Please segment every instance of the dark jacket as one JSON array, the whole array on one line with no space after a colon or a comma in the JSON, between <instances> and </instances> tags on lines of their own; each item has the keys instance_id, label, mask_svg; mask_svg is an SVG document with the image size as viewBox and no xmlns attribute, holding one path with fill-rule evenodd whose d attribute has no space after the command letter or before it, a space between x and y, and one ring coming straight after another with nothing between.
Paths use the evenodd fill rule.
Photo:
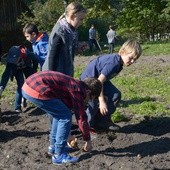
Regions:
<instances>
[{"instance_id":1,"label":"dark jacket","mask_svg":"<svg viewBox=\"0 0 170 170\"><path fill-rule=\"evenodd\" d=\"M63 18L63 19L56 23L50 35L49 42L49 48L46 60L43 66L42 70L49 70L61 72L67 75L73 76L74 68L73 64L74 60L75 53L75 49L77 45L77 30L69 24L67 22L65 18Z\"/></svg>"}]
</instances>

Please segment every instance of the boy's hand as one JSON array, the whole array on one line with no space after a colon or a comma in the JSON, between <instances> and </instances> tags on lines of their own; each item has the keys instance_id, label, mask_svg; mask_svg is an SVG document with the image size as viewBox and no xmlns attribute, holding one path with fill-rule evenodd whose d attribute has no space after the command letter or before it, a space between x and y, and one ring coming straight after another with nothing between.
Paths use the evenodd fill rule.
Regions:
<instances>
[{"instance_id":1,"label":"boy's hand","mask_svg":"<svg viewBox=\"0 0 170 170\"><path fill-rule=\"evenodd\" d=\"M106 102L104 101L101 102L100 100L99 106L100 112L102 115L106 115L108 111Z\"/></svg>"},{"instance_id":2,"label":"boy's hand","mask_svg":"<svg viewBox=\"0 0 170 170\"><path fill-rule=\"evenodd\" d=\"M70 148L77 149L78 149L77 137L76 139L75 137L70 135L68 139L67 144Z\"/></svg>"},{"instance_id":3,"label":"boy's hand","mask_svg":"<svg viewBox=\"0 0 170 170\"><path fill-rule=\"evenodd\" d=\"M89 141L87 141L84 146L83 149L83 151L88 152L90 152L92 149L92 145L91 140Z\"/></svg>"}]
</instances>

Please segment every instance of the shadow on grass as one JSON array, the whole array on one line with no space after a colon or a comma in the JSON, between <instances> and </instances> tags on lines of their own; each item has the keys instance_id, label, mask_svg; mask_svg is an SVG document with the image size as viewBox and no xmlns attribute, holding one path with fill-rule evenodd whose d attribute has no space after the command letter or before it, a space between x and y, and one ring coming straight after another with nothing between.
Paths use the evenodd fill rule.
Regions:
<instances>
[{"instance_id":1,"label":"shadow on grass","mask_svg":"<svg viewBox=\"0 0 170 170\"><path fill-rule=\"evenodd\" d=\"M141 98L143 97L139 98L140 97L133 98L130 100L121 100L120 102L120 106L123 107L128 107L129 105L136 104L140 104L147 101L148 102L152 101L156 101L156 99L154 98L152 98L148 96L145 97Z\"/></svg>"}]
</instances>

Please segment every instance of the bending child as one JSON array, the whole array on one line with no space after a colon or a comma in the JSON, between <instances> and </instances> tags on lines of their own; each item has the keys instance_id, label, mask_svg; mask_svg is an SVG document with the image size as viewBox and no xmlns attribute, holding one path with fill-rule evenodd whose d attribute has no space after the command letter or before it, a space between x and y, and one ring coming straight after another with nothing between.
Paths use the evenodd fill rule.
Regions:
<instances>
[{"instance_id":1,"label":"bending child","mask_svg":"<svg viewBox=\"0 0 170 170\"><path fill-rule=\"evenodd\" d=\"M66 145L67 147L67 141L71 128L72 112L75 113L79 128L81 130L84 141L85 139L84 151L91 151L92 147L90 136L90 128L87 121L87 116L85 111L86 105L90 99L92 100L100 95L101 90L102 86L101 82L97 79L93 78L88 78L82 81L76 80L71 77L61 73L53 71L43 71L34 74L27 79L26 80L22 88L23 96L28 100L36 105L43 110L48 114L49 114L53 117L52 126L50 133L50 148L54 148L51 151L53 155L52 158L52 163L54 164L73 163L78 161L78 157L73 157L67 154Z\"/></svg>"},{"instance_id":2,"label":"bending child","mask_svg":"<svg viewBox=\"0 0 170 170\"><path fill-rule=\"evenodd\" d=\"M31 52L23 45L19 45L21 46L12 46L9 50L6 61L6 66L1 78L0 87L0 96L1 96L3 91L4 91L9 80L11 78L12 81L14 76L15 77L17 84L17 88L15 97L14 108L15 112L21 112L22 110L21 106L22 100L22 94L21 90L22 86L24 83L25 78L29 77L31 75L36 72L37 68L37 62L32 52ZM25 99L24 102L26 102Z\"/></svg>"},{"instance_id":3,"label":"bending child","mask_svg":"<svg viewBox=\"0 0 170 170\"><path fill-rule=\"evenodd\" d=\"M106 54L99 56L90 62L86 68L85 68L80 77L80 81L90 77L98 78L103 85L102 91L98 99L99 100L89 102L89 104L88 108L86 112L89 118L89 122L90 126L94 128L98 128L107 130L111 130L115 131L119 130L119 126L115 125L111 120L111 116L115 111L118 104L121 99L121 92L112 84L110 80L115 76L123 69L123 65L128 66L129 66L135 62L140 56L142 51L139 43L133 40L128 40L123 44L118 53L119 54Z\"/></svg>"}]
</instances>

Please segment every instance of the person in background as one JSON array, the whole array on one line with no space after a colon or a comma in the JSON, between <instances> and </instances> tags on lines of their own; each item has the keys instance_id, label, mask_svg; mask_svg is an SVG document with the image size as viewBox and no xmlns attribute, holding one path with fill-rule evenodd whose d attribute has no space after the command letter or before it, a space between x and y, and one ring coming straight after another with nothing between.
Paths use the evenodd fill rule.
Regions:
<instances>
[{"instance_id":1,"label":"person in background","mask_svg":"<svg viewBox=\"0 0 170 170\"><path fill-rule=\"evenodd\" d=\"M140 57L142 50L140 45L137 41L133 40L128 40L123 44L118 53L119 54L107 54L101 55L92 60L87 66L82 73L79 80L83 80L90 77L98 78L102 84L103 86L101 93L98 99L99 100L89 102L88 108L87 108L86 112L88 116L90 126L94 128L100 128L98 129L117 131L120 129L119 126L115 125L111 120L111 116L115 111L121 99L121 92L112 84L110 80L119 73L123 69L123 65L128 66L132 64Z\"/></svg>"},{"instance_id":2,"label":"person in background","mask_svg":"<svg viewBox=\"0 0 170 170\"><path fill-rule=\"evenodd\" d=\"M113 29L113 27L111 24L109 27L109 30L106 35L108 40L109 53L111 54L112 52L113 54L115 42L116 33Z\"/></svg>"},{"instance_id":3,"label":"person in background","mask_svg":"<svg viewBox=\"0 0 170 170\"><path fill-rule=\"evenodd\" d=\"M48 40L49 38L47 33L45 32L39 32L37 27L36 25L32 23L29 23L25 25L23 29L23 33L26 38L26 40L27 40L32 43L32 46L33 52L40 66L41 71L42 69L42 67L45 61L47 55L48 49Z\"/></svg>"},{"instance_id":4,"label":"person in background","mask_svg":"<svg viewBox=\"0 0 170 170\"><path fill-rule=\"evenodd\" d=\"M27 49L25 45L20 45L18 46L12 46L9 50L7 56L6 63L7 61L6 66L1 78L0 87L0 96L1 96L3 91L4 91L9 80L11 78L12 81L14 76L15 77L17 84L17 88L15 97L14 108L15 112L22 112L21 104L22 102L22 94L21 90L22 86L24 83L25 78L29 77L31 75L36 72L37 68L36 60L33 54ZM25 106L26 105L26 101L24 101Z\"/></svg>"},{"instance_id":5,"label":"person in background","mask_svg":"<svg viewBox=\"0 0 170 170\"><path fill-rule=\"evenodd\" d=\"M94 24L92 24L90 29L89 30L89 46L91 53L93 50L93 45L95 45L96 49L100 51L100 48L97 42L97 41L96 37L97 39L97 34L96 36L97 32L95 28Z\"/></svg>"},{"instance_id":6,"label":"person in background","mask_svg":"<svg viewBox=\"0 0 170 170\"><path fill-rule=\"evenodd\" d=\"M77 46L78 35L77 32L78 27L81 25L86 15L86 10L80 3L76 2L71 2L66 8L65 13L63 19L61 16L60 18L53 28L49 39L49 48L47 56L42 70L51 70L60 72L70 76L73 76L74 72L74 61L75 53Z\"/></svg>"},{"instance_id":7,"label":"person in background","mask_svg":"<svg viewBox=\"0 0 170 170\"><path fill-rule=\"evenodd\" d=\"M90 134L90 129L87 120L87 116L85 111L86 105L88 101L98 97L100 94L102 86L101 82L95 78L88 78L82 81L76 80L69 76L59 72L53 71L43 71L36 73L31 76L27 78L22 88L22 92L24 97L28 100L33 103L48 114L52 115L53 118L52 127L50 134L50 146L53 150L52 163L58 165L66 163L73 163L78 161L78 157L69 156L66 149L68 137L71 129L72 113L74 113L76 117L78 124L80 130L81 130L83 138L85 142L83 149L86 151L91 151L92 147L91 139Z\"/></svg>"}]
</instances>

